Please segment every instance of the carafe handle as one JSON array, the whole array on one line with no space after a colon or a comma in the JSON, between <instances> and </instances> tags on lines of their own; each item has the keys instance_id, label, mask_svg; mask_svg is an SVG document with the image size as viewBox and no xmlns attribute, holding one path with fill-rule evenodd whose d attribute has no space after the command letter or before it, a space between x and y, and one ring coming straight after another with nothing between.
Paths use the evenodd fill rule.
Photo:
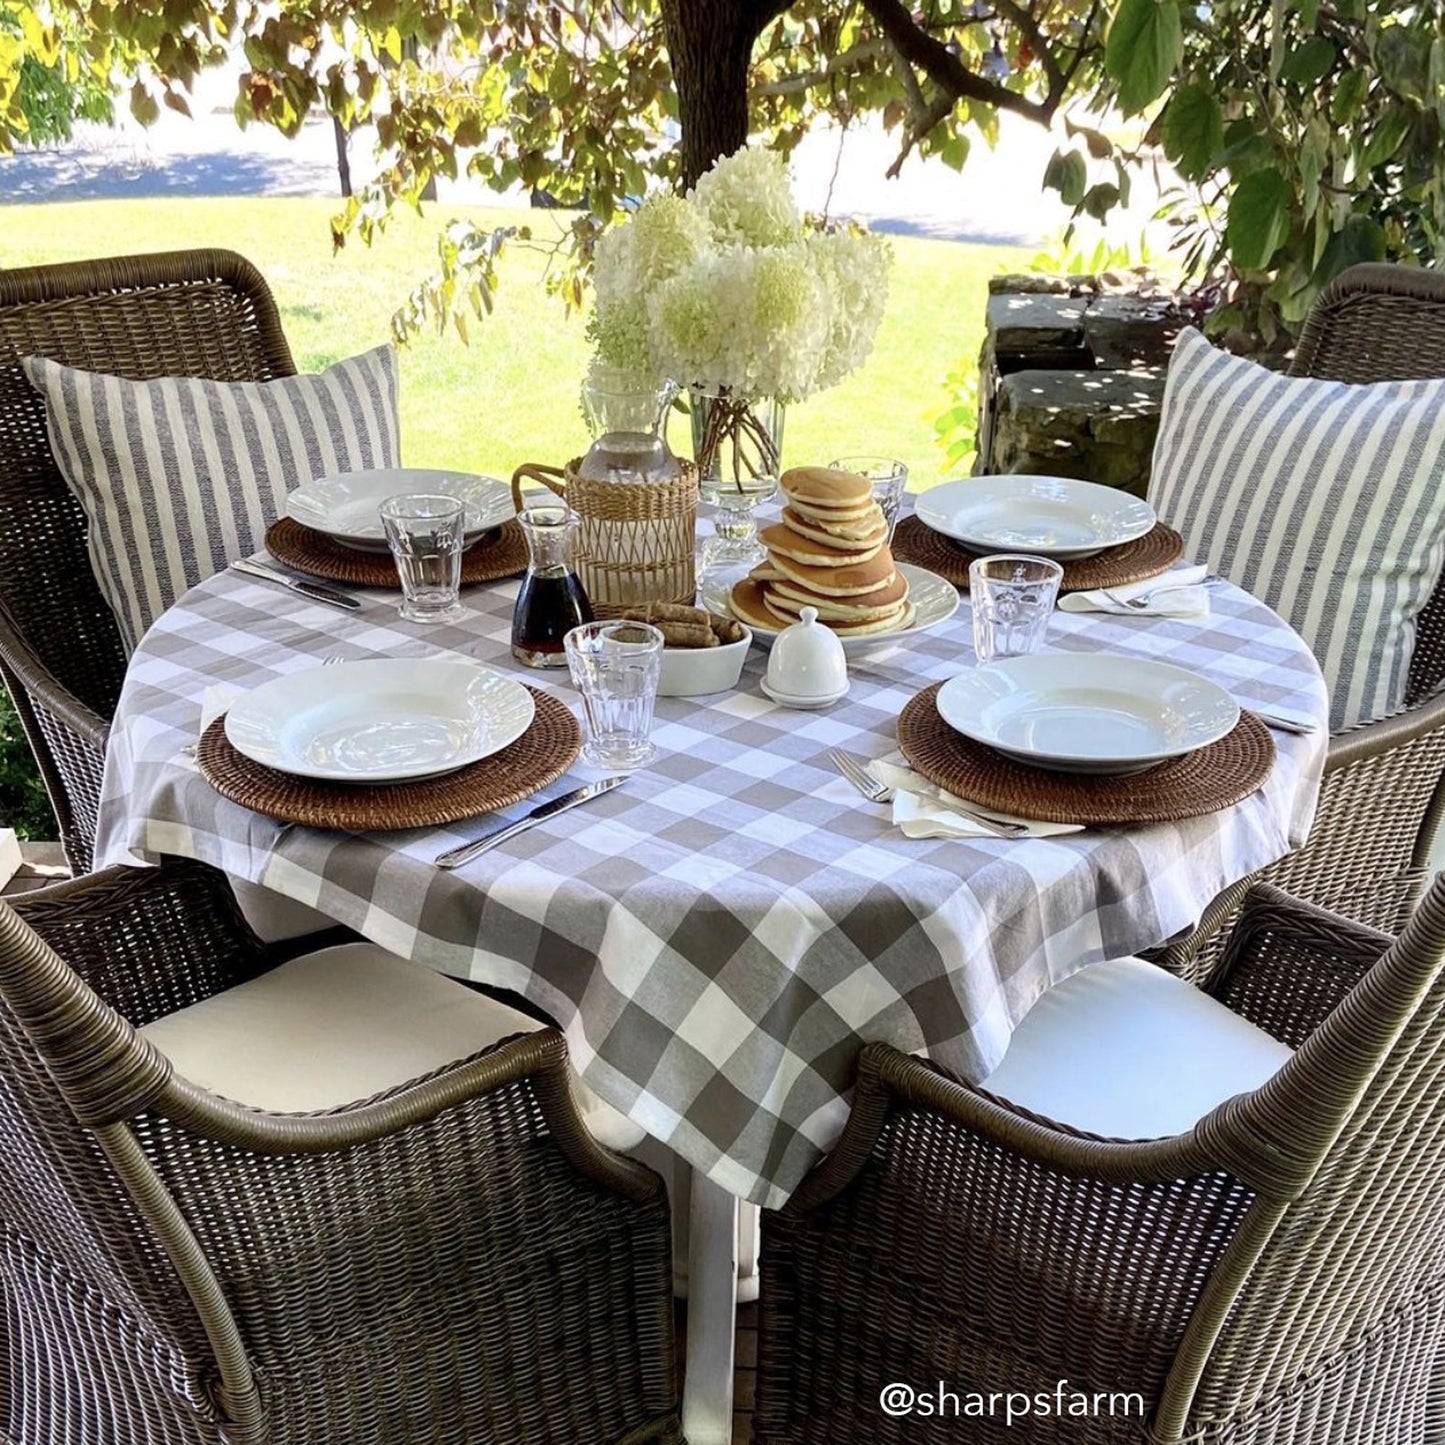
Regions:
<instances>
[{"instance_id":1,"label":"carafe handle","mask_svg":"<svg viewBox=\"0 0 1445 1445\"><path fill-rule=\"evenodd\" d=\"M524 509L523 496L521 484L523 480L534 480L540 482L547 488L565 501L565 470L541 464L526 463L518 467L514 472L511 483L512 494L515 508L519 513Z\"/></svg>"}]
</instances>

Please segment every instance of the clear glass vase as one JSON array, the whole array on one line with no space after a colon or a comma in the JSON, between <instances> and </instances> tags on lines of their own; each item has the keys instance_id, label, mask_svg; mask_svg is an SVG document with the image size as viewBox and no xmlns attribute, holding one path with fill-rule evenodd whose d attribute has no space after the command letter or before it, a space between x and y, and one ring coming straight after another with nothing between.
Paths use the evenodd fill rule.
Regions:
<instances>
[{"instance_id":1,"label":"clear glass vase","mask_svg":"<svg viewBox=\"0 0 1445 1445\"><path fill-rule=\"evenodd\" d=\"M702 569L709 574L749 570L767 557L758 539L757 507L775 496L779 485L785 406L775 398L745 398L731 391L709 392L694 387L691 391L691 419L694 454L699 470L699 495L714 508L713 533L702 546Z\"/></svg>"}]
</instances>

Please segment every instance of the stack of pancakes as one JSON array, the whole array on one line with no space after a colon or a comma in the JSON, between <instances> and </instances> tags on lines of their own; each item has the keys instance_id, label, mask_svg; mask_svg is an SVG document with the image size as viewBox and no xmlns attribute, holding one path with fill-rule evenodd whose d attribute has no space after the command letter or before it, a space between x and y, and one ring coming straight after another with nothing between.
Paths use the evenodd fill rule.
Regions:
<instances>
[{"instance_id":1,"label":"stack of pancakes","mask_svg":"<svg viewBox=\"0 0 1445 1445\"><path fill-rule=\"evenodd\" d=\"M733 587L730 600L733 614L744 623L775 631L798 621L802 607L814 607L820 621L842 636L858 636L910 627L916 612L908 597L908 582L897 572L887 541L887 525L867 477L817 466L791 469L780 480L787 502L780 522L760 532L769 559Z\"/></svg>"}]
</instances>

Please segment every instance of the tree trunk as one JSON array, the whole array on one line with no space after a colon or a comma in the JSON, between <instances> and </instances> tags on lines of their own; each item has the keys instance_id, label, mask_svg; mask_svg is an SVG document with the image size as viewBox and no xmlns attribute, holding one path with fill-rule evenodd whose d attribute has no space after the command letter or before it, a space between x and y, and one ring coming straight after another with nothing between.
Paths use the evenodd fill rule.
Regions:
<instances>
[{"instance_id":1,"label":"tree trunk","mask_svg":"<svg viewBox=\"0 0 1445 1445\"><path fill-rule=\"evenodd\" d=\"M665 32L679 104L684 189L690 189L713 162L745 145L749 134L748 77L752 46L767 24L786 9L791 0L660 0Z\"/></svg>"}]
</instances>

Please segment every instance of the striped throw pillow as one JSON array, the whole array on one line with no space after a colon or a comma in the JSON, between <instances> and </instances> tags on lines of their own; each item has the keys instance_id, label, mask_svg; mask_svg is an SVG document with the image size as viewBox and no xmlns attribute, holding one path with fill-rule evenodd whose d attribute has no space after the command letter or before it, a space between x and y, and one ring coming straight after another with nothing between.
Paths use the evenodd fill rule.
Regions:
<instances>
[{"instance_id":1,"label":"striped throw pillow","mask_svg":"<svg viewBox=\"0 0 1445 1445\"><path fill-rule=\"evenodd\" d=\"M259 383L222 383L196 378L166 378L140 382L74 369L38 356L23 361L27 377L46 402L49 443L61 472L85 510L90 563L129 653L155 619L191 586L261 548L267 528L282 512L287 491L325 474L399 465L397 365L393 347L383 346L331 366L322 372Z\"/></svg>"},{"instance_id":2,"label":"striped throw pillow","mask_svg":"<svg viewBox=\"0 0 1445 1445\"><path fill-rule=\"evenodd\" d=\"M1269 604L1298 630L1315 653L1331 691L1331 730L1337 732L1395 711L1405 699L1417 619L1440 578L1445 560L1445 381L1423 380L1362 385L1284 376L1215 348L1193 329L1181 333L1169 367L1149 494L1162 520L1182 532L1189 554Z\"/></svg>"}]
</instances>

